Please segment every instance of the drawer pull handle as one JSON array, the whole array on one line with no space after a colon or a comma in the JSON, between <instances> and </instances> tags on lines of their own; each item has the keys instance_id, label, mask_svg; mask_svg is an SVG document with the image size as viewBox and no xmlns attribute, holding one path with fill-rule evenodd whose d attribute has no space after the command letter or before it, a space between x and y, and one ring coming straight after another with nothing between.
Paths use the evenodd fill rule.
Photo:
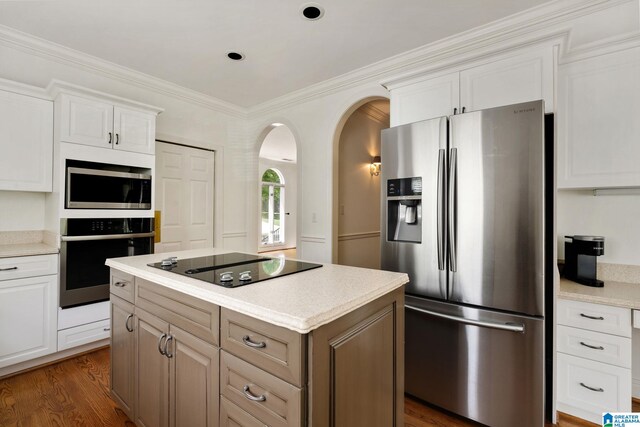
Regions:
<instances>
[{"instance_id":1,"label":"drawer pull handle","mask_svg":"<svg viewBox=\"0 0 640 427\"><path fill-rule=\"evenodd\" d=\"M125 327L128 332L133 332L133 328L129 326L129 322L133 317L134 316L133 314L129 314L126 319L125 323Z\"/></svg>"},{"instance_id":2,"label":"drawer pull handle","mask_svg":"<svg viewBox=\"0 0 640 427\"><path fill-rule=\"evenodd\" d=\"M600 388L595 388L588 386L581 382L579 384L583 387L589 390L596 392L604 392L604 389Z\"/></svg>"},{"instance_id":3,"label":"drawer pull handle","mask_svg":"<svg viewBox=\"0 0 640 427\"><path fill-rule=\"evenodd\" d=\"M164 333L159 337L158 342L158 350L160 353L161 354L166 356L166 353L164 349L163 351L163 341L166 340L168 334ZM166 347L165 348L166 350Z\"/></svg>"},{"instance_id":4,"label":"drawer pull handle","mask_svg":"<svg viewBox=\"0 0 640 427\"><path fill-rule=\"evenodd\" d=\"M7 271L16 270L19 268L16 266L12 267L6 268L0 268L0 271Z\"/></svg>"},{"instance_id":5,"label":"drawer pull handle","mask_svg":"<svg viewBox=\"0 0 640 427\"><path fill-rule=\"evenodd\" d=\"M604 320L604 317L600 316L598 317L587 315L583 313L580 313L580 316L586 318L594 320Z\"/></svg>"},{"instance_id":6,"label":"drawer pull handle","mask_svg":"<svg viewBox=\"0 0 640 427\"><path fill-rule=\"evenodd\" d=\"M252 401L261 402L265 401L267 397L263 395L257 396L251 393L249 386L250 385L245 385L243 388L243 392L246 398Z\"/></svg>"},{"instance_id":7,"label":"drawer pull handle","mask_svg":"<svg viewBox=\"0 0 640 427\"><path fill-rule=\"evenodd\" d=\"M245 345L246 345L253 348L265 348L267 343L263 342L256 342L252 341L248 335L244 335L242 339Z\"/></svg>"},{"instance_id":8,"label":"drawer pull handle","mask_svg":"<svg viewBox=\"0 0 640 427\"><path fill-rule=\"evenodd\" d=\"M580 342L581 345L592 349L599 350L604 350L604 347L602 346L595 346L587 344L583 342Z\"/></svg>"},{"instance_id":9,"label":"drawer pull handle","mask_svg":"<svg viewBox=\"0 0 640 427\"><path fill-rule=\"evenodd\" d=\"M103 328L103 331L108 332L106 331L110 331L111 328L109 327L105 327L107 328Z\"/></svg>"},{"instance_id":10,"label":"drawer pull handle","mask_svg":"<svg viewBox=\"0 0 640 427\"><path fill-rule=\"evenodd\" d=\"M119 281L114 283L114 286L118 287L122 287L121 288L126 286L127 282L126 282Z\"/></svg>"}]
</instances>

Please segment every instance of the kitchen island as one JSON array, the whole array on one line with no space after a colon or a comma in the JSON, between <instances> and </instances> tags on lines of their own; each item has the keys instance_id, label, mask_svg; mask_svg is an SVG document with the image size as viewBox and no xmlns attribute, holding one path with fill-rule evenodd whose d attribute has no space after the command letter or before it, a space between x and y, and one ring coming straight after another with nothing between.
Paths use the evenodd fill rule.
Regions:
<instances>
[{"instance_id":1,"label":"kitchen island","mask_svg":"<svg viewBox=\"0 0 640 427\"><path fill-rule=\"evenodd\" d=\"M120 407L140 426L384 426L403 426L404 356L404 284L409 280L405 274L326 264L319 268L236 288L227 288L147 266L171 255L183 259L221 254L226 252L211 248L106 260L111 269L111 394Z\"/></svg>"}]
</instances>

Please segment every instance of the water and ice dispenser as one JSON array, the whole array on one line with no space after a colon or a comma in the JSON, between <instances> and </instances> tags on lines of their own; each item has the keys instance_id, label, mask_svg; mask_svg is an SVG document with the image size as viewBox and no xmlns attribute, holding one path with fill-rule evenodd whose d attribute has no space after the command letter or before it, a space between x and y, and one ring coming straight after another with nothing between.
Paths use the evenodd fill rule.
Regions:
<instances>
[{"instance_id":1,"label":"water and ice dispenser","mask_svg":"<svg viewBox=\"0 0 640 427\"><path fill-rule=\"evenodd\" d=\"M387 241L393 241L415 243L421 243L422 233L422 177L405 178L391 179L387 180L386 198L387 204Z\"/></svg>"}]
</instances>

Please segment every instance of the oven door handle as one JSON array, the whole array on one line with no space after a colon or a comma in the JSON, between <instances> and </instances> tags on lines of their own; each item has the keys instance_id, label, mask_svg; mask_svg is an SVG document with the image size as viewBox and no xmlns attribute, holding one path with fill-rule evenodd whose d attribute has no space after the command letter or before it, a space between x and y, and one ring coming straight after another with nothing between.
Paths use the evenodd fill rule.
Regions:
<instances>
[{"instance_id":1,"label":"oven door handle","mask_svg":"<svg viewBox=\"0 0 640 427\"><path fill-rule=\"evenodd\" d=\"M117 239L128 239L137 238L154 237L156 232L148 232L146 233L117 234L105 235L99 235L77 236L61 236L61 242L87 241L112 240Z\"/></svg>"}]
</instances>

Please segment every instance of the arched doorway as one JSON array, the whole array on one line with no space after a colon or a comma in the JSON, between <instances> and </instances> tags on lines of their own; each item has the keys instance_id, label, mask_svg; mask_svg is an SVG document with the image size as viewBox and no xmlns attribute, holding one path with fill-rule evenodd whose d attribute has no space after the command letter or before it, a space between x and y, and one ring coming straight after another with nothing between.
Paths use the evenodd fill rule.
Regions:
<instances>
[{"instance_id":1,"label":"arched doorway","mask_svg":"<svg viewBox=\"0 0 640 427\"><path fill-rule=\"evenodd\" d=\"M260 148L258 165L259 189L259 209L260 215L258 251L261 252L296 248L296 216L297 194L297 152L295 138L288 127L275 122L267 133ZM287 256L295 256L293 252L288 252Z\"/></svg>"},{"instance_id":2,"label":"arched doorway","mask_svg":"<svg viewBox=\"0 0 640 427\"><path fill-rule=\"evenodd\" d=\"M360 105L347 117L339 137L337 167L337 206L337 227L333 227L337 235L334 260L338 264L372 268L380 268L380 178L379 171L372 167L376 157L380 156L380 131L389 127L389 101L385 99L375 99Z\"/></svg>"}]
</instances>

